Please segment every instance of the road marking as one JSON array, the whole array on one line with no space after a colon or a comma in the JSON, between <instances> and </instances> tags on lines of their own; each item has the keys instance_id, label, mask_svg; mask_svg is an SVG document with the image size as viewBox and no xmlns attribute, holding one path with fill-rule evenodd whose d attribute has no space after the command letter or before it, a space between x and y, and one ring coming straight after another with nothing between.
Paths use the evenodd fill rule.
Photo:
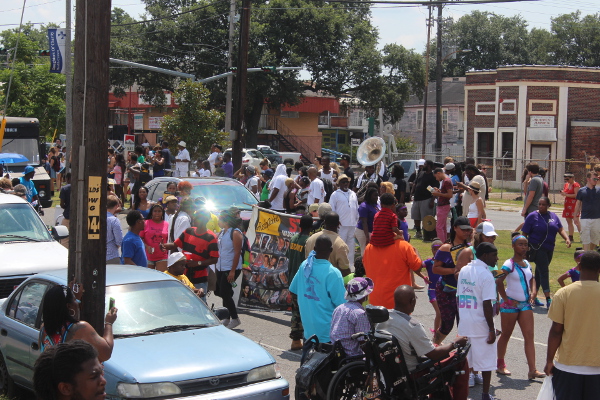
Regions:
<instances>
[{"instance_id":1,"label":"road marking","mask_svg":"<svg viewBox=\"0 0 600 400\"><path fill-rule=\"evenodd\" d=\"M534 341L534 344L542 346L547 347L547 344L543 343L537 342ZM524 343L524 339L519 337L511 336L512 339L517 339L515 340L523 341Z\"/></svg>"},{"instance_id":2,"label":"road marking","mask_svg":"<svg viewBox=\"0 0 600 400\"><path fill-rule=\"evenodd\" d=\"M301 358L301 354L298 354L291 351L282 349L274 346L269 345L265 343L259 342L260 345L267 348L285 353L298 357L299 359Z\"/></svg>"}]
</instances>

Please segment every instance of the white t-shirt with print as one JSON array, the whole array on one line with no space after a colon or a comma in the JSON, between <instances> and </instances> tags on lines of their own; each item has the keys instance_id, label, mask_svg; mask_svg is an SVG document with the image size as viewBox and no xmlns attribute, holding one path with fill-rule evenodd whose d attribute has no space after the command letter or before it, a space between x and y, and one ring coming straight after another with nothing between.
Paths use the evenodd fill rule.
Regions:
<instances>
[{"instance_id":1,"label":"white t-shirt with print","mask_svg":"<svg viewBox=\"0 0 600 400\"><path fill-rule=\"evenodd\" d=\"M507 273L505 280L507 285L505 290L508 297L518 301L526 301L527 299L525 292L529 292L529 286L533 275L531 270L531 266L527 260L523 260L520 267L517 265L514 266L514 272L513 270L512 259L508 259L501 268Z\"/></svg>"},{"instance_id":2,"label":"white t-shirt with print","mask_svg":"<svg viewBox=\"0 0 600 400\"><path fill-rule=\"evenodd\" d=\"M496 287L495 280L486 263L478 259L471 262L461 269L458 278L457 294L458 308L460 319L460 323L458 327L458 334L462 336L473 337L488 337L489 329L484 315L483 302L487 300L496 300Z\"/></svg>"}]
</instances>

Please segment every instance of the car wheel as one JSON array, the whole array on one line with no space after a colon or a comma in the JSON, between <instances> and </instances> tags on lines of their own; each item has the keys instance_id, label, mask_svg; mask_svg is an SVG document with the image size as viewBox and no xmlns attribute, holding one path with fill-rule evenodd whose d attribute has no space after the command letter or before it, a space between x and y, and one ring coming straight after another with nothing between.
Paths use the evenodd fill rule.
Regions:
<instances>
[{"instance_id":1,"label":"car wheel","mask_svg":"<svg viewBox=\"0 0 600 400\"><path fill-rule=\"evenodd\" d=\"M0 395L6 396L10 398L14 398L17 393L17 389L13 379L10 376L3 356L0 352Z\"/></svg>"}]
</instances>

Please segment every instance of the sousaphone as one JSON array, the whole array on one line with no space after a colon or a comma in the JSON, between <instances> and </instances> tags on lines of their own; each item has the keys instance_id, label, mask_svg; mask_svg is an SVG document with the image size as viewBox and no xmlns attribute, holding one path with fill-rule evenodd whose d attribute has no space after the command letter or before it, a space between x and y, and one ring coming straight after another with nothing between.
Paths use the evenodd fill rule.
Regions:
<instances>
[{"instance_id":1,"label":"sousaphone","mask_svg":"<svg viewBox=\"0 0 600 400\"><path fill-rule=\"evenodd\" d=\"M386 145L384 140L380 137L374 136L376 137L371 137L362 142L357 150L357 160L363 167L370 166L377 164L376 173L379 173L380 167L381 166L380 162L384 157L386 153ZM364 197L369 180L363 179L361 186L356 193L360 201Z\"/></svg>"}]
</instances>

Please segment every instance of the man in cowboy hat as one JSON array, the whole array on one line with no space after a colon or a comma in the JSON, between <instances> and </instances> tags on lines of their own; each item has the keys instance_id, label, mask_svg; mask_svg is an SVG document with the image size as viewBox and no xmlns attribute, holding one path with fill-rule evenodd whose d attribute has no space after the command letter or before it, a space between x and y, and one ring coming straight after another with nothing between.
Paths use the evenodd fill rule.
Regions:
<instances>
[{"instance_id":1,"label":"man in cowboy hat","mask_svg":"<svg viewBox=\"0 0 600 400\"><path fill-rule=\"evenodd\" d=\"M176 177L187 177L189 174L189 168L190 156L188 151L186 148L186 144L184 141L180 141L178 144L179 151L175 159L176 163L175 174Z\"/></svg>"},{"instance_id":2,"label":"man in cowboy hat","mask_svg":"<svg viewBox=\"0 0 600 400\"><path fill-rule=\"evenodd\" d=\"M373 290L374 286L373 281L367 277L357 277L349 281L346 287L345 298L347 302L338 306L333 312L330 333L330 338L332 342L339 341L342 345L347 356L355 356L363 354L358 341L351 339L352 334L363 332L368 332L371 328L366 312L362 304Z\"/></svg>"}]
</instances>

